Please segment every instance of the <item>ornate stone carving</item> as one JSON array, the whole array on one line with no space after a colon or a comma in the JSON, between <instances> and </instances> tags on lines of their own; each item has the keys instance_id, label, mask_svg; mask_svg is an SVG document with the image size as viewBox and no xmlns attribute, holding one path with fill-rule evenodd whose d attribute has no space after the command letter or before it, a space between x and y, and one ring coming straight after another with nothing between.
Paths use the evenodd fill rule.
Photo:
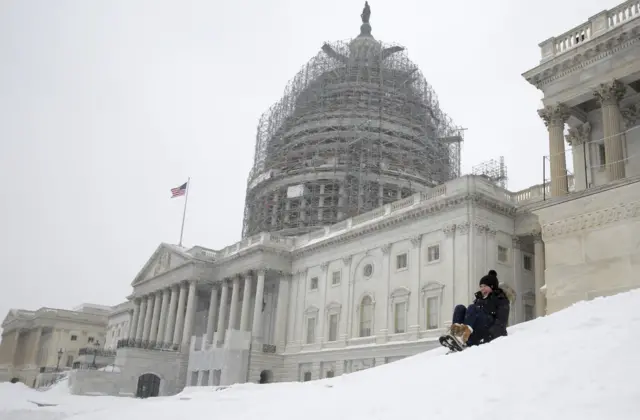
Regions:
<instances>
[{"instance_id":1,"label":"ornate stone carving","mask_svg":"<svg viewBox=\"0 0 640 420\"><path fill-rule=\"evenodd\" d=\"M391 249L392 244L386 244L382 246L381 249L383 253L383 255L388 255Z\"/></svg>"},{"instance_id":2,"label":"ornate stone carving","mask_svg":"<svg viewBox=\"0 0 640 420\"><path fill-rule=\"evenodd\" d=\"M593 229L624 220L636 218L640 216L640 201L636 201L580 215L553 222L543 226L543 230L545 239L563 236L585 230Z\"/></svg>"},{"instance_id":3,"label":"ornate stone carving","mask_svg":"<svg viewBox=\"0 0 640 420\"><path fill-rule=\"evenodd\" d=\"M447 237L453 236L455 233L456 229L456 225L454 224L448 224L444 226L442 230Z\"/></svg>"},{"instance_id":4,"label":"ornate stone carving","mask_svg":"<svg viewBox=\"0 0 640 420\"><path fill-rule=\"evenodd\" d=\"M569 109L566 105L562 104L555 105L549 105L542 109L538 110L538 113L544 122L545 126L549 127L554 125L558 125L563 126L569 118L570 114Z\"/></svg>"},{"instance_id":5,"label":"ornate stone carving","mask_svg":"<svg viewBox=\"0 0 640 420\"><path fill-rule=\"evenodd\" d=\"M569 128L568 133L565 137L568 144L572 146L576 146L580 145L589 141L589 137L591 132L591 126L589 122L587 122L576 127Z\"/></svg>"},{"instance_id":6,"label":"ornate stone carving","mask_svg":"<svg viewBox=\"0 0 640 420\"><path fill-rule=\"evenodd\" d=\"M636 103L622 109L621 108L621 113L624 120L625 126L627 128L635 127L640 119L640 103Z\"/></svg>"},{"instance_id":7,"label":"ornate stone carving","mask_svg":"<svg viewBox=\"0 0 640 420\"><path fill-rule=\"evenodd\" d=\"M495 227L491 226L489 226L487 232L488 235L494 237L495 237L497 233L497 229Z\"/></svg>"},{"instance_id":8,"label":"ornate stone carving","mask_svg":"<svg viewBox=\"0 0 640 420\"><path fill-rule=\"evenodd\" d=\"M468 222L463 222L465 223L457 224L456 227L456 231L461 235L466 235L469 233L470 229L470 223Z\"/></svg>"},{"instance_id":9,"label":"ornate stone carving","mask_svg":"<svg viewBox=\"0 0 640 420\"><path fill-rule=\"evenodd\" d=\"M421 242L422 236L422 234L421 234L411 238L411 243L414 248L415 248L419 247Z\"/></svg>"},{"instance_id":10,"label":"ornate stone carving","mask_svg":"<svg viewBox=\"0 0 640 420\"><path fill-rule=\"evenodd\" d=\"M343 257L343 263L345 266L349 266L351 264L353 256L347 256L347 257Z\"/></svg>"},{"instance_id":11,"label":"ornate stone carving","mask_svg":"<svg viewBox=\"0 0 640 420\"><path fill-rule=\"evenodd\" d=\"M598 100L601 106L612 105L617 105L624 95L626 91L626 86L621 82L617 80L612 81L607 83L600 84L594 91L594 95Z\"/></svg>"}]
</instances>

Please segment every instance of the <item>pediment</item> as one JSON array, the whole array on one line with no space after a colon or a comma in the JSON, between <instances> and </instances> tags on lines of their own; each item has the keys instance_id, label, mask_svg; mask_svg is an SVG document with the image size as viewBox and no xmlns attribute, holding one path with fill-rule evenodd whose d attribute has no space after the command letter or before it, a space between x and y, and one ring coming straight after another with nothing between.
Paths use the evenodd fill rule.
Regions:
<instances>
[{"instance_id":1,"label":"pediment","mask_svg":"<svg viewBox=\"0 0 640 420\"><path fill-rule=\"evenodd\" d=\"M161 275L178 267L183 265L191 260L191 256L185 252L181 251L176 247L166 244L161 244L152 255L132 283L132 286L134 286Z\"/></svg>"}]
</instances>

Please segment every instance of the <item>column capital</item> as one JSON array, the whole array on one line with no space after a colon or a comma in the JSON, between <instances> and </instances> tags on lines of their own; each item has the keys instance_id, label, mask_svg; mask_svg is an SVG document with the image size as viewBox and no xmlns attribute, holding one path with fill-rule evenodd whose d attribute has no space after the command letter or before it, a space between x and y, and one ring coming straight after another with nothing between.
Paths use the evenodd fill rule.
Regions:
<instances>
[{"instance_id":1,"label":"column capital","mask_svg":"<svg viewBox=\"0 0 640 420\"><path fill-rule=\"evenodd\" d=\"M569 128L568 133L565 137L568 144L572 146L577 146L588 142L591 131L591 123L587 122L576 127Z\"/></svg>"},{"instance_id":2,"label":"column capital","mask_svg":"<svg viewBox=\"0 0 640 420\"><path fill-rule=\"evenodd\" d=\"M515 249L520 249L521 242L519 237L517 236L512 236L512 247Z\"/></svg>"},{"instance_id":3,"label":"column capital","mask_svg":"<svg viewBox=\"0 0 640 420\"><path fill-rule=\"evenodd\" d=\"M343 262L344 265L346 266L350 265L353 257L350 255L342 258Z\"/></svg>"},{"instance_id":4,"label":"column capital","mask_svg":"<svg viewBox=\"0 0 640 420\"><path fill-rule=\"evenodd\" d=\"M257 268L259 269L255 270L257 275L260 276L265 276L266 274L267 269L265 268Z\"/></svg>"},{"instance_id":5,"label":"column capital","mask_svg":"<svg viewBox=\"0 0 640 420\"><path fill-rule=\"evenodd\" d=\"M420 234L411 238L411 243L414 249L420 246L421 240L423 235L421 234Z\"/></svg>"},{"instance_id":6,"label":"column capital","mask_svg":"<svg viewBox=\"0 0 640 420\"><path fill-rule=\"evenodd\" d=\"M443 227L442 229L445 235L445 236L450 237L454 235L455 234L456 226L455 224L448 224L444 226Z\"/></svg>"},{"instance_id":7,"label":"column capital","mask_svg":"<svg viewBox=\"0 0 640 420\"><path fill-rule=\"evenodd\" d=\"M606 83L601 84L594 90L593 95L597 98L599 103L603 106L610 105L617 105L624 95L626 91L626 87L623 83L618 80L613 80Z\"/></svg>"},{"instance_id":8,"label":"column capital","mask_svg":"<svg viewBox=\"0 0 640 420\"><path fill-rule=\"evenodd\" d=\"M566 105L561 103L562 104L550 105L546 106L542 109L538 110L538 114L543 121L547 127L558 125L563 126L569 118L570 114L569 109Z\"/></svg>"},{"instance_id":9,"label":"column capital","mask_svg":"<svg viewBox=\"0 0 640 420\"><path fill-rule=\"evenodd\" d=\"M327 270L329 265L329 262L323 262L320 266L323 273L326 273Z\"/></svg>"}]
</instances>

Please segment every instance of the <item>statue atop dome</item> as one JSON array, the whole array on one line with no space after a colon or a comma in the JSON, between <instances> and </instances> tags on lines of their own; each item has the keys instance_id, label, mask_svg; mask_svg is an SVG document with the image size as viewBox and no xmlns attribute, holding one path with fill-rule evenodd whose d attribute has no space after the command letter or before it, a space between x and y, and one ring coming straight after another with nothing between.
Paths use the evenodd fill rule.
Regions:
<instances>
[{"instance_id":1,"label":"statue atop dome","mask_svg":"<svg viewBox=\"0 0 640 420\"><path fill-rule=\"evenodd\" d=\"M369 22L370 17L371 13L370 7L367 0L366 2L365 0L365 5L363 11L361 15L362 22L368 24Z\"/></svg>"}]
</instances>

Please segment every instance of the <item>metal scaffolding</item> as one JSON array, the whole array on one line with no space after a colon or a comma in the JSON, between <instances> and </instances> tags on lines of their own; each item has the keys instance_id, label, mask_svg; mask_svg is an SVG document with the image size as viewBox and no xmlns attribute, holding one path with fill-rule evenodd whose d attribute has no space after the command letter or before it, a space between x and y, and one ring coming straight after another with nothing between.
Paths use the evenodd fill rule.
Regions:
<instances>
[{"instance_id":1,"label":"metal scaffolding","mask_svg":"<svg viewBox=\"0 0 640 420\"><path fill-rule=\"evenodd\" d=\"M289 83L281 100L262 115L258 125L254 161L248 180L243 227L243 237L266 231L295 235L337 222L443 183L460 176L460 149L463 133L440 108L437 96L415 64L410 61L403 47L383 44L372 37L367 15L363 14L363 22L360 35L353 40L324 44L321 52L311 59Z\"/></svg>"},{"instance_id":2,"label":"metal scaffolding","mask_svg":"<svg viewBox=\"0 0 640 420\"><path fill-rule=\"evenodd\" d=\"M491 182L507 190L507 182L508 180L507 169L502 155L497 162L494 158L476 165L472 169L472 174L482 176L489 180Z\"/></svg>"}]
</instances>

